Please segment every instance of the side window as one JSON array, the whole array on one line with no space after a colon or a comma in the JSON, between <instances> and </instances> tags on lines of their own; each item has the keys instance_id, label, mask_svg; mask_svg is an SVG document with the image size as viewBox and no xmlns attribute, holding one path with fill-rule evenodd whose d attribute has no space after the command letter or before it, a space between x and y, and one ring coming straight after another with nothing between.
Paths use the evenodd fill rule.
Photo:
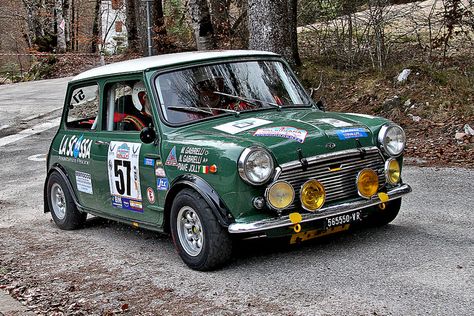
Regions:
<instances>
[{"instance_id":1,"label":"side window","mask_svg":"<svg viewBox=\"0 0 474 316\"><path fill-rule=\"evenodd\" d=\"M97 125L97 117L99 106L99 91L98 87L95 83L94 85L85 86L74 89L68 104L68 108L66 124L67 128L84 129L95 129Z\"/></svg>"},{"instance_id":2,"label":"side window","mask_svg":"<svg viewBox=\"0 0 474 316\"><path fill-rule=\"evenodd\" d=\"M106 120L106 129L109 131L140 131L147 126L153 126L152 114L147 96L147 91L142 81L136 81L119 82L107 85L105 90L107 98L107 112L105 116Z\"/></svg>"}]
</instances>

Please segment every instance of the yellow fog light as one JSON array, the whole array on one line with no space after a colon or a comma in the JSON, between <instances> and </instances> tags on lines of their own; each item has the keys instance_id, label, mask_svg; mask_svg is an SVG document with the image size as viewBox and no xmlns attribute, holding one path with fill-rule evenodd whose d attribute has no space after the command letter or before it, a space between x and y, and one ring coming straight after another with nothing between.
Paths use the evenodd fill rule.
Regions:
<instances>
[{"instance_id":1,"label":"yellow fog light","mask_svg":"<svg viewBox=\"0 0 474 316\"><path fill-rule=\"evenodd\" d=\"M322 207L325 201L326 194L324 188L322 184L316 180L312 179L305 182L301 188L300 194L300 198L303 208L309 211L313 212L317 210Z\"/></svg>"},{"instance_id":2,"label":"yellow fog light","mask_svg":"<svg viewBox=\"0 0 474 316\"><path fill-rule=\"evenodd\" d=\"M371 169L364 169L360 171L357 177L357 187L359 195L365 198L370 198L377 193L379 184L378 177L377 173Z\"/></svg>"},{"instance_id":3,"label":"yellow fog light","mask_svg":"<svg viewBox=\"0 0 474 316\"><path fill-rule=\"evenodd\" d=\"M388 159L385 164L385 175L387 182L391 184L395 184L399 183L400 179L400 174L401 174L400 170L400 166L397 160L393 159Z\"/></svg>"},{"instance_id":4,"label":"yellow fog light","mask_svg":"<svg viewBox=\"0 0 474 316\"><path fill-rule=\"evenodd\" d=\"M266 197L268 202L274 209L281 210L286 208L292 204L295 196L295 192L292 186L288 182L284 181L277 181L272 184L267 188L266 193Z\"/></svg>"}]
</instances>

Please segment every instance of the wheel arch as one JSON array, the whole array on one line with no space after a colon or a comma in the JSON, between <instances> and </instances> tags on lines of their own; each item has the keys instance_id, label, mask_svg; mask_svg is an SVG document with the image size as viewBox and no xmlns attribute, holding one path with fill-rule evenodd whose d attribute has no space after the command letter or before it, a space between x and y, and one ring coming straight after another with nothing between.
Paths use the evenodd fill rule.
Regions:
<instances>
[{"instance_id":1,"label":"wheel arch","mask_svg":"<svg viewBox=\"0 0 474 316\"><path fill-rule=\"evenodd\" d=\"M44 213L52 212L51 211L49 207L47 190L48 186L48 182L50 177L53 172L57 172L59 174L66 184L69 191L73 199L73 201L78 209L81 210L81 208L77 198L76 193L72 185L67 172L64 168L64 167L59 164L56 163L49 169L44 185L43 200L44 198Z\"/></svg>"},{"instance_id":2,"label":"wheel arch","mask_svg":"<svg viewBox=\"0 0 474 316\"><path fill-rule=\"evenodd\" d=\"M170 189L167 194L165 199L164 214L164 221L163 228L165 232L170 232L170 216L172 204L177 194L185 188L191 188L201 195L209 205L215 217L222 226L227 227L234 221L233 215L230 212L224 202L213 188L203 179L195 175L187 174L178 177L173 182Z\"/></svg>"}]
</instances>

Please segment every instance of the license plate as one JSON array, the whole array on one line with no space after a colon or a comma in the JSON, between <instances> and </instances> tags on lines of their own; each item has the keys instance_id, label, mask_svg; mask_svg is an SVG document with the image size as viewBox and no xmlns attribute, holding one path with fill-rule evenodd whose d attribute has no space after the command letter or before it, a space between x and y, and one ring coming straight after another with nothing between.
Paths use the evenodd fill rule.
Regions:
<instances>
[{"instance_id":1,"label":"license plate","mask_svg":"<svg viewBox=\"0 0 474 316\"><path fill-rule=\"evenodd\" d=\"M345 214L332 216L325 219L325 227L326 229L334 227L361 221L360 212L361 211L355 211L353 212L347 213Z\"/></svg>"}]
</instances>

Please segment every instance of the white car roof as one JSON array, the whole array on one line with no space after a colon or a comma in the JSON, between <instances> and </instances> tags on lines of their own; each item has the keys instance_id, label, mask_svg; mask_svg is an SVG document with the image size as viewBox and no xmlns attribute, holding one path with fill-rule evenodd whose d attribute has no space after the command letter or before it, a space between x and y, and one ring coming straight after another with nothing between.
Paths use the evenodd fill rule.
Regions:
<instances>
[{"instance_id":1,"label":"white car roof","mask_svg":"<svg viewBox=\"0 0 474 316\"><path fill-rule=\"evenodd\" d=\"M222 58L239 57L264 56L278 56L278 55L270 52L245 50L228 50L224 51L198 51L170 54L160 55L129 60L98 67L81 73L73 78L71 82L82 80L115 74L131 73L144 71L146 69L150 68L161 67L190 62Z\"/></svg>"}]
</instances>

